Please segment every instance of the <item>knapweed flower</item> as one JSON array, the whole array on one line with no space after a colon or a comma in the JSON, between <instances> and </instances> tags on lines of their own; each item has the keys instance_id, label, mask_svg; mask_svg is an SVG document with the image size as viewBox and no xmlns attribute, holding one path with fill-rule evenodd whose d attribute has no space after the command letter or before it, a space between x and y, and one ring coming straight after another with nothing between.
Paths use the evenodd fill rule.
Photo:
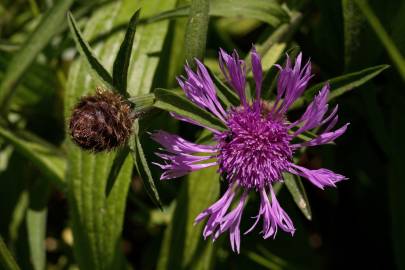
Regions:
<instances>
[{"instance_id":1,"label":"knapweed flower","mask_svg":"<svg viewBox=\"0 0 405 270\"><path fill-rule=\"evenodd\" d=\"M261 92L263 77L260 57L253 47L251 55L252 72L255 83L255 98L251 101L246 96L246 64L239 57L235 50L231 56L221 49L219 55L219 65L228 83L236 92L242 105L225 110L217 97L214 84L207 70L201 62L196 60L197 69L195 73L189 66L185 67L186 77L178 77L178 83L190 100L202 108L208 110L224 123L228 129L222 131L207 127L214 135L215 145L203 145L190 142L178 136L162 131L158 131L152 134L152 138L164 147L164 151L156 154L165 161L159 165L164 171L160 179L168 179L182 176L188 173L208 167L218 165L218 171L228 183L228 188L220 199L196 217L195 224L207 219L203 234L204 238L211 237L214 241L224 232L229 231L232 250L240 253L240 223L244 207L250 192L257 192L260 197L260 206L254 223L245 233L251 232L262 218L262 238L275 237L279 228L284 231L293 234L295 230L293 223L278 201L272 186L275 182L283 181L283 172L302 176L321 189L327 186L334 186L338 182L347 178L326 169L309 169L293 163L293 153L301 148L329 143L343 134L347 130L347 124L337 129L333 129L338 120L337 106L327 115L328 108L327 99L330 85L325 84L298 120L288 121L287 110L302 94L312 76L310 60L302 66L302 54L299 54L293 67L288 56L285 67L277 66L279 73L276 98L272 104L261 99ZM300 141L297 136L315 128L319 131L311 140ZM193 120L176 114L171 114L177 119L204 127L205 126Z\"/></svg>"}]
</instances>

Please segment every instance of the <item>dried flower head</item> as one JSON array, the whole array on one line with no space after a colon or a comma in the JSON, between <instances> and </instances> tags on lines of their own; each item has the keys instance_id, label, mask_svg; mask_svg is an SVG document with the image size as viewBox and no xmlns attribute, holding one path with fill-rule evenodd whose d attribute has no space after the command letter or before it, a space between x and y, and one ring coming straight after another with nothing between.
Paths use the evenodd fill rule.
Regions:
<instances>
[{"instance_id":1,"label":"dried flower head","mask_svg":"<svg viewBox=\"0 0 405 270\"><path fill-rule=\"evenodd\" d=\"M131 108L127 101L122 98L119 94L99 88L98 87L95 94L82 97L78 103L74 108L69 124L70 134L74 142L82 148L88 150L96 152L104 151L108 151L124 144L130 135L133 121L133 116Z\"/></svg>"},{"instance_id":2,"label":"dried flower head","mask_svg":"<svg viewBox=\"0 0 405 270\"><path fill-rule=\"evenodd\" d=\"M172 114L177 119L207 128L213 132L216 143L212 145L205 145L189 142L178 136L162 131L156 131L151 137L163 146L165 151L156 154L164 160L163 164L158 164L164 171L160 179L168 179L182 176L194 171L211 166L219 166L218 170L228 182L228 189L219 200L196 217L195 224L207 219L203 234L205 238L210 237L215 240L222 234L229 231L231 245L233 250L239 253L240 247L240 224L244 207L249 193L256 192L261 199L256 220L245 234L250 232L262 219L262 230L263 238L275 237L278 229L293 234L295 229L292 221L280 205L273 189L273 184L282 181L284 172L306 177L312 184L322 189L327 186L334 187L336 183L347 178L324 168L313 170L294 164L293 153L301 148L325 144L334 140L345 133L348 123L337 129L333 129L338 121L337 106L328 114L327 98L329 93L329 84L325 85L310 103L301 117L295 121L288 121L287 110L302 94L306 88L311 77L311 65L309 61L302 66L302 54L297 56L294 67L288 57L285 67L277 66L280 71L278 79L277 92L274 103L271 105L261 99L261 92L263 77L260 57L253 47L251 58L253 76L256 88L256 95L252 100L248 99L245 91L246 79L246 68L245 61L241 60L236 51L231 55L220 49L219 60L220 67L228 83L239 96L242 105L225 110L218 99L213 81L204 65L196 59L197 69L195 73L189 66L185 66L186 76L178 78L178 82L188 98L197 105L209 111L225 124L226 130L216 130L184 116ZM305 141L299 141L300 134L310 130L317 133L315 137ZM232 207L233 201L237 203Z\"/></svg>"}]
</instances>

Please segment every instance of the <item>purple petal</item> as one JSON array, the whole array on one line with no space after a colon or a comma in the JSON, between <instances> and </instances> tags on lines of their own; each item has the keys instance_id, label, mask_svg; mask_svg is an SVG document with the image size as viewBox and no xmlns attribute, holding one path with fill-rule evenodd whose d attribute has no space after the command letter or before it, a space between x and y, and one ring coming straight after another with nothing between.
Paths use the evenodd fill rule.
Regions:
<instances>
[{"instance_id":1,"label":"purple petal","mask_svg":"<svg viewBox=\"0 0 405 270\"><path fill-rule=\"evenodd\" d=\"M236 91L239 96L242 103L247 109L248 105L245 93L246 75L246 68L245 63L242 59L241 61L235 49L232 56L228 54L222 49L220 49L219 57L219 61L220 67L229 85L231 85Z\"/></svg>"},{"instance_id":2,"label":"purple petal","mask_svg":"<svg viewBox=\"0 0 405 270\"><path fill-rule=\"evenodd\" d=\"M325 86L320 90L319 94L315 96L314 100L309 104L305 112L301 117L296 123L304 123L294 134L294 136L306 131L314 128L320 125L328 108L327 99L329 92L329 84L325 84Z\"/></svg>"},{"instance_id":3,"label":"purple petal","mask_svg":"<svg viewBox=\"0 0 405 270\"><path fill-rule=\"evenodd\" d=\"M253 46L251 54L251 60L253 76L255 81L256 91L256 95L255 108L260 110L261 87L262 89L263 74L260 56L258 54L254 46Z\"/></svg>"},{"instance_id":4,"label":"purple petal","mask_svg":"<svg viewBox=\"0 0 405 270\"><path fill-rule=\"evenodd\" d=\"M258 215L256 216L256 220L252 227L244 233L246 234L253 230L257 224L261 217L263 217L263 227L262 231L264 240L272 236L275 237L279 227L283 230L292 234L296 231L291 220L285 211L281 207L278 202L273 190L271 186L270 188L271 202L270 202L265 188L260 189L260 193L261 201Z\"/></svg>"},{"instance_id":5,"label":"purple petal","mask_svg":"<svg viewBox=\"0 0 405 270\"><path fill-rule=\"evenodd\" d=\"M209 236L214 235L224 216L228 210L230 206L235 195L234 185L229 185L228 189L220 199L215 203L198 215L194 221L194 224L197 224L206 218L209 217L204 229L203 234L204 238L207 238ZM214 236L213 240L217 239Z\"/></svg>"},{"instance_id":6,"label":"purple petal","mask_svg":"<svg viewBox=\"0 0 405 270\"><path fill-rule=\"evenodd\" d=\"M185 116L180 115L173 112L170 112L170 115L176 119L181 121L185 122L202 127L207 129L216 134L221 134L221 132L213 128L209 127L194 120Z\"/></svg>"},{"instance_id":7,"label":"purple petal","mask_svg":"<svg viewBox=\"0 0 405 270\"><path fill-rule=\"evenodd\" d=\"M216 95L215 87L210 76L209 75L207 70L203 64L198 60L196 58L197 69L195 73L188 65L185 66L185 70L187 77L178 77L177 79L178 83L185 93L188 98L197 105L212 112L216 116L220 119L225 122L226 112L225 112Z\"/></svg>"},{"instance_id":8,"label":"purple petal","mask_svg":"<svg viewBox=\"0 0 405 270\"><path fill-rule=\"evenodd\" d=\"M278 81L278 91L276 101L272 113L277 114L285 114L288 109L294 102L303 92L306 88L309 81L311 77L311 64L309 60L305 66L301 68L302 56L301 52L297 57L293 68L291 68L291 62L289 57L287 54L287 61L285 67L277 66L280 70ZM279 107L278 105L282 98L284 99Z\"/></svg>"},{"instance_id":9,"label":"purple petal","mask_svg":"<svg viewBox=\"0 0 405 270\"><path fill-rule=\"evenodd\" d=\"M291 145L292 148L295 149L306 146L314 146L328 143L334 140L344 134L344 133L347 129L349 123L346 124L340 128L334 131L322 133L315 138L309 141L301 143Z\"/></svg>"},{"instance_id":10,"label":"purple petal","mask_svg":"<svg viewBox=\"0 0 405 270\"><path fill-rule=\"evenodd\" d=\"M167 151L175 154L180 153L198 153L196 152L205 153L212 153L216 152L215 146L207 145L201 145L190 142L176 135L160 130L151 134L151 138L163 146Z\"/></svg>"},{"instance_id":11,"label":"purple petal","mask_svg":"<svg viewBox=\"0 0 405 270\"><path fill-rule=\"evenodd\" d=\"M337 174L329 170L323 168L315 170L311 170L291 163L291 167L290 172L294 174L299 175L306 178L313 184L323 190L325 186L330 186L335 187L335 184L340 181L348 179L344 176L339 174Z\"/></svg>"},{"instance_id":12,"label":"purple petal","mask_svg":"<svg viewBox=\"0 0 405 270\"><path fill-rule=\"evenodd\" d=\"M233 251L238 253L239 255L240 249L240 223L243 211L244 206L247 198L248 193L246 190L241 197L237 206L232 211L222 218L221 222L220 227L216 234L218 235L223 233L227 231L229 228L230 234L230 238L231 246Z\"/></svg>"}]
</instances>

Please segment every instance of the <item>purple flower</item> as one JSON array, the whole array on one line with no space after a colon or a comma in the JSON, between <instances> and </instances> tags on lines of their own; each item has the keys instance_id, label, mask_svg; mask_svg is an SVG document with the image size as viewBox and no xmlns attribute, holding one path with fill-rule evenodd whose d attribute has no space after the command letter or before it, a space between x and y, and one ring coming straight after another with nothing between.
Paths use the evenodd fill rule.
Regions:
<instances>
[{"instance_id":1,"label":"purple flower","mask_svg":"<svg viewBox=\"0 0 405 270\"><path fill-rule=\"evenodd\" d=\"M314 98L300 118L293 122L287 120L287 110L302 94L312 76L310 60L302 66L302 54L298 55L293 66L288 56L285 67L276 66L280 70L277 87L277 96L272 104L260 99L263 76L260 58L254 47L251 56L252 71L255 84L256 94L254 100L248 100L245 89L246 81L246 66L235 51L230 55L221 49L219 55L220 67L228 83L237 92L242 105L225 110L217 98L215 87L206 67L196 59L197 69L195 73L189 66L185 66L186 76L178 78L178 82L188 98L197 105L211 112L228 127L225 131L209 128L191 119L175 114L171 114L177 119L207 128L214 133L215 145L203 145L193 143L163 131L158 131L152 134L152 138L164 147L165 151L156 154L164 160L164 164L158 164L164 171L160 179L168 179L183 176L193 171L212 166L218 165L218 170L228 182L228 189L220 199L196 217L195 224L207 219L203 234L204 238L211 237L214 241L224 232L229 231L231 245L233 250L239 253L240 247L240 223L244 207L250 192L257 192L260 196L260 204L256 220L252 226L245 234L253 230L262 219L262 238L275 237L278 229L293 234L295 229L290 218L280 205L273 190L272 184L283 180L283 173L292 173L306 178L313 184L322 189L327 186L334 186L338 182L347 178L326 169L311 170L293 163L293 152L299 148L329 143L340 136L346 131L348 123L337 129L333 129L338 120L337 106L328 114L327 98L329 93L329 87L327 83ZM319 132L316 137L308 141L299 141L298 135L316 128Z\"/></svg>"}]
</instances>

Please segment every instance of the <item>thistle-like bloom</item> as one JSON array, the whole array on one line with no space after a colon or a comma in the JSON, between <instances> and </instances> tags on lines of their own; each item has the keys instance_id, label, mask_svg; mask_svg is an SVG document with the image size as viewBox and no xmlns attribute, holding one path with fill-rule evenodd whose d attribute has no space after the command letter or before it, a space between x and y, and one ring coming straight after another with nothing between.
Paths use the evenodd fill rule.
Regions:
<instances>
[{"instance_id":1,"label":"thistle-like bloom","mask_svg":"<svg viewBox=\"0 0 405 270\"><path fill-rule=\"evenodd\" d=\"M338 182L347 178L326 169L311 170L293 163L293 153L300 148L329 143L340 136L346 131L348 123L337 129L333 129L338 120L337 106L327 115L328 108L327 99L330 85L325 84L298 120L291 122L287 119L287 110L302 94L312 76L310 60L302 67L302 53L297 57L293 67L288 56L285 67L277 66L280 71L278 81L276 98L272 104L260 99L263 76L260 57L253 47L251 55L252 72L255 83L255 97L253 101L248 100L246 93L246 66L235 50L231 56L221 49L219 55L220 67L228 83L237 93L241 102L240 106L225 110L217 97L214 84L207 70L201 62L196 60L197 69L195 73L189 66L185 66L186 76L178 78L178 82L188 98L197 105L209 111L224 123L228 129L224 131L216 130L188 118L175 114L171 114L177 119L207 128L213 132L216 145L195 144L175 135L162 131L158 131L152 134L152 138L163 146L166 150L156 154L164 160L164 164L158 164L164 171L160 179L168 179L182 176L194 171L218 164L218 170L228 183L228 188L220 199L196 217L195 224L207 219L203 234L204 238L211 237L214 241L224 232L229 231L232 250L240 253L240 223L244 207L250 192L257 192L260 197L260 204L256 220L252 226L245 234L250 232L262 220L262 233L264 239L275 236L279 228L293 235L295 229L292 221L277 200L272 184L283 180L283 172L302 176L321 189L327 186L334 186ZM319 131L315 137L306 141L300 141L297 136L315 128ZM230 207L234 201L234 208Z\"/></svg>"}]
</instances>

